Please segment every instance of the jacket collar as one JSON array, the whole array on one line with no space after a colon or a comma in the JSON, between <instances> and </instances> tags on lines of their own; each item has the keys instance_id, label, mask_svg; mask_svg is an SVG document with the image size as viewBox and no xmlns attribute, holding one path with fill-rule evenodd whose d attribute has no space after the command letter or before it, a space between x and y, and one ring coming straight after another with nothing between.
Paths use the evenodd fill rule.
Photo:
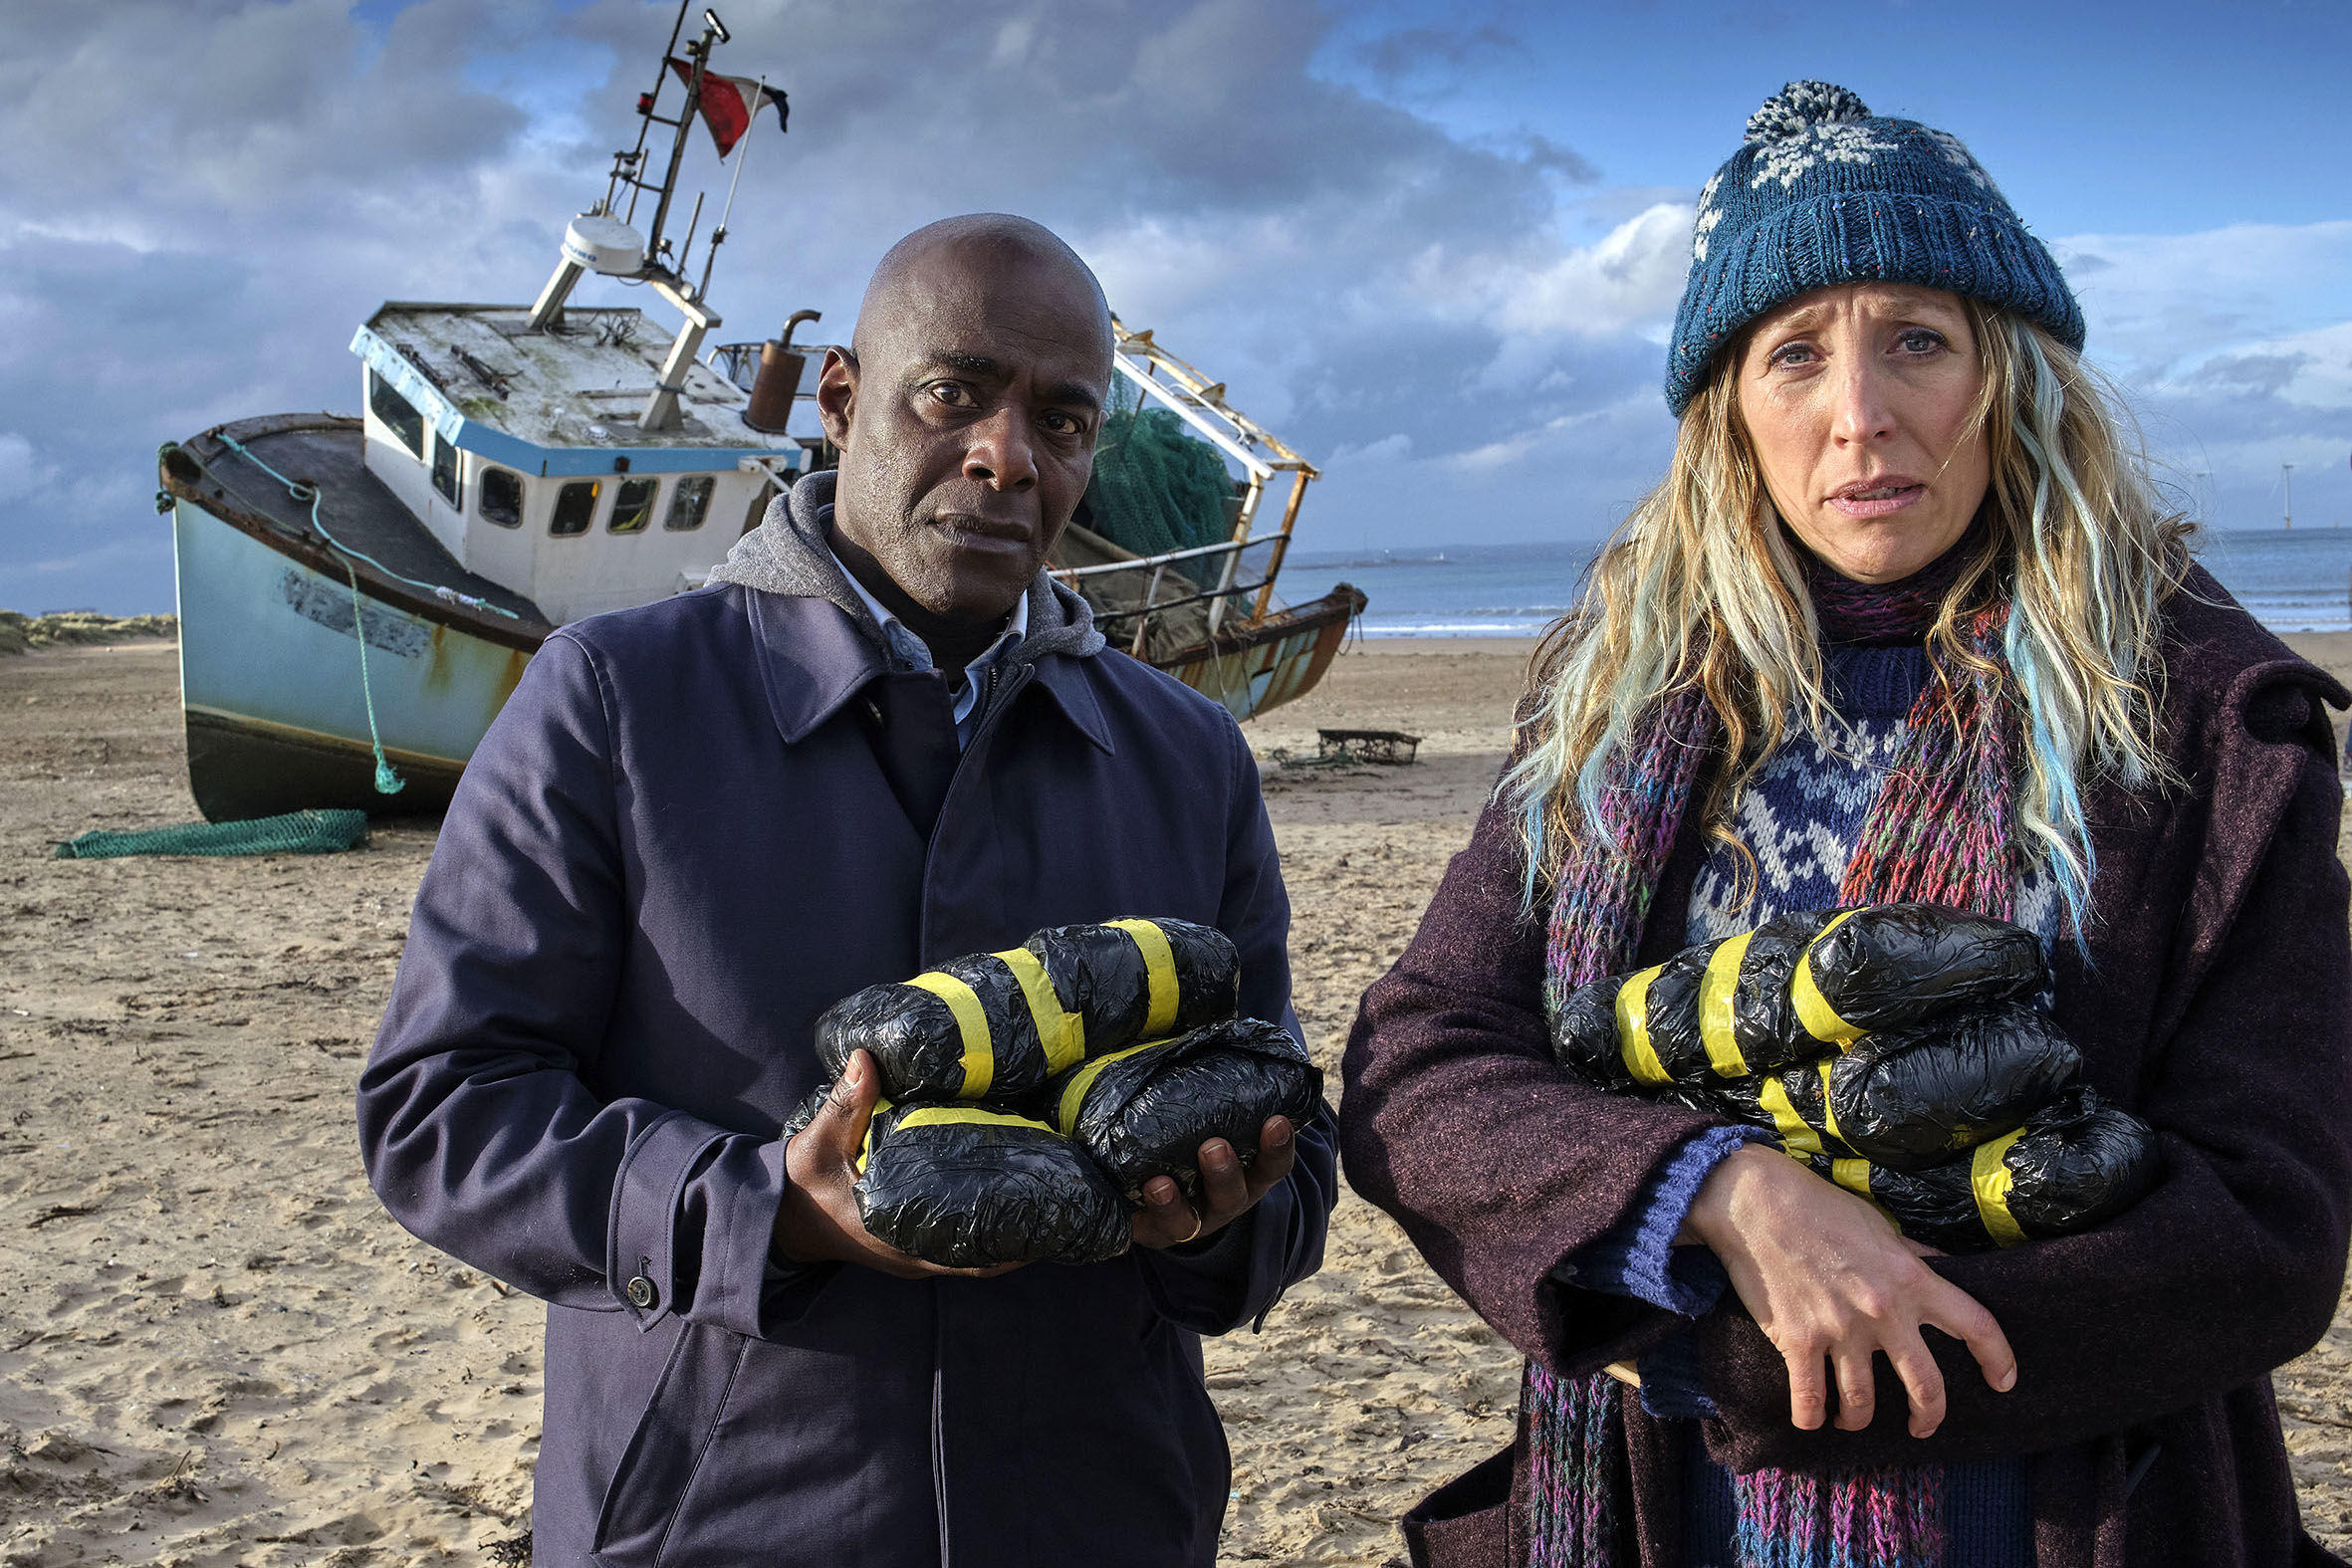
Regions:
<instances>
[{"instance_id":1,"label":"jacket collar","mask_svg":"<svg viewBox=\"0 0 2352 1568\"><path fill-rule=\"evenodd\" d=\"M759 656L760 673L772 718L784 742L795 746L817 730L888 666L884 654L843 607L827 598L746 589L744 596ZM1050 694L1065 717L1103 753L1116 751L1090 676L1093 661L1085 656L1051 651L1034 659L1038 687ZM1032 664L1031 650L1026 643L1009 654L1008 664Z\"/></svg>"},{"instance_id":2,"label":"jacket collar","mask_svg":"<svg viewBox=\"0 0 2352 1568\"><path fill-rule=\"evenodd\" d=\"M1057 654L1037 660L1038 685L1053 696L1067 719L1105 755L1115 755L1115 746L1095 691L1093 677L1099 666L1095 659Z\"/></svg>"},{"instance_id":3,"label":"jacket collar","mask_svg":"<svg viewBox=\"0 0 2352 1568\"><path fill-rule=\"evenodd\" d=\"M760 671L772 718L787 745L798 744L831 717L872 678L886 670L884 652L861 631L845 608L827 599L750 589L743 594L759 654Z\"/></svg>"}]
</instances>

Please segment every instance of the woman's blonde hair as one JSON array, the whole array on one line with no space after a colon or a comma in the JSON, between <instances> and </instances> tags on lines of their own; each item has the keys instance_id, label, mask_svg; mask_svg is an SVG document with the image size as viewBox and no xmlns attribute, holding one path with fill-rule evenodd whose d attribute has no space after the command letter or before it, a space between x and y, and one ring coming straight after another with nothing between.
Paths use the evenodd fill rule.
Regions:
<instances>
[{"instance_id":1,"label":"woman's blonde hair","mask_svg":"<svg viewBox=\"0 0 2352 1568\"><path fill-rule=\"evenodd\" d=\"M2188 522L2161 508L2135 440L2128 445L2107 397L2076 354L2024 317L1972 300L1966 302L1985 373L1977 411L1992 471L1979 547L1945 596L1927 644L1941 666L1987 670L1960 638L1960 616L1999 587L2009 595L2004 686L2025 740L2014 813L2025 853L2047 861L2078 937L2087 919L2093 857L2082 801L2088 784L2108 777L2133 787L2170 778L2156 745L2161 673L2159 609L2186 572ZM1796 721L1819 733L1829 724L1818 625L1794 550L1771 505L1736 403L1743 341L1728 345L1681 419L1670 473L1617 530L1590 566L1577 607L1548 630L1532 660L1524 747L1500 788L1520 813L1529 848L1527 897L1556 877L1571 851L1607 836L1600 807L1612 761L1666 696L1696 687L1723 724L1724 765L1715 769L1701 807L1710 832L1729 841L1730 807Z\"/></svg>"}]
</instances>

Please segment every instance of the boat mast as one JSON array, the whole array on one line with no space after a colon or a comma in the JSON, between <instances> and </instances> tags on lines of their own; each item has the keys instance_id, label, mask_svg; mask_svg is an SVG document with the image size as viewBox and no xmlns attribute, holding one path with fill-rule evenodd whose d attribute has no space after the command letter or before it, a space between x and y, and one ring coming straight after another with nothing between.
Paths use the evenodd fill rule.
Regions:
<instances>
[{"instance_id":1,"label":"boat mast","mask_svg":"<svg viewBox=\"0 0 2352 1568\"><path fill-rule=\"evenodd\" d=\"M635 146L631 151L614 153L614 165L608 180L607 194L597 211L605 215L614 215L618 187L623 179L641 172L645 144L650 124L658 118L652 111L668 75L668 61L676 47L691 0L681 0L679 12L656 68L656 79L653 90L640 96L637 102L640 124ZM633 188L628 211L622 221L632 221L638 182L632 176L628 179Z\"/></svg>"},{"instance_id":2,"label":"boat mast","mask_svg":"<svg viewBox=\"0 0 2352 1568\"><path fill-rule=\"evenodd\" d=\"M652 433L680 424L679 400L688 373L707 334L722 323L702 302L696 289L682 277L687 258L681 250L674 270L663 262L667 248L663 235L689 130L701 103L701 89L712 49L732 36L714 9L704 9L702 35L685 48L692 63L684 103L675 120L675 132L648 235L644 270L640 276L686 319L661 366L658 379L638 418L639 429ZM691 0L682 0L676 38ZM653 119L648 103L643 112L648 120ZM666 71L671 57L665 53L663 66Z\"/></svg>"},{"instance_id":3,"label":"boat mast","mask_svg":"<svg viewBox=\"0 0 2352 1568\"><path fill-rule=\"evenodd\" d=\"M681 250L673 268L666 259L669 247L663 236L690 128L696 115L712 49L732 37L716 10L705 8L702 35L684 47L689 61L684 104L674 118L655 112L692 0L682 0L669 44L664 50L654 91L637 99L640 127L636 147L615 154L605 197L596 210L573 221L561 263L531 311L528 326L533 332L554 329L573 287L589 268L646 284L685 317L637 422L641 432L663 431L680 424L679 397L705 336L722 321L702 303L701 292L683 276L688 257ZM648 131L653 122L674 127L668 161L658 185L643 179ZM628 225L640 193L657 192L649 236L641 243ZM626 218L613 213L620 185L632 188ZM685 248L691 248L694 227L690 224Z\"/></svg>"},{"instance_id":4,"label":"boat mast","mask_svg":"<svg viewBox=\"0 0 2352 1568\"><path fill-rule=\"evenodd\" d=\"M731 41L731 36L713 8L704 11L705 28L700 38L686 46L692 63L685 101L675 122L675 135L647 237L647 271L663 271L660 260L663 250L663 233L687 139L688 132L700 102L700 90L714 43ZM686 7L692 0L681 0L680 28ZM666 54L662 65L666 69L670 58ZM685 258L680 254L680 272Z\"/></svg>"}]
</instances>

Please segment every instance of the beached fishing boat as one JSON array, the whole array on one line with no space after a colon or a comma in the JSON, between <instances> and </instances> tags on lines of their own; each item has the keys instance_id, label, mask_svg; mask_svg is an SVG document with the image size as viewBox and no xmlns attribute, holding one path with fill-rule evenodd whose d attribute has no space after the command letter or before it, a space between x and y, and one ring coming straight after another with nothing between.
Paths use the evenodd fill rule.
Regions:
<instances>
[{"instance_id":1,"label":"beached fishing boat","mask_svg":"<svg viewBox=\"0 0 2352 1568\"><path fill-rule=\"evenodd\" d=\"M386 303L351 342L363 370L359 414L276 414L231 421L161 450L159 507L173 518L189 779L200 811L218 821L315 806L436 811L544 637L567 621L696 588L781 488L833 460L800 383L819 345L794 346L799 312L775 340L704 345L722 324L707 297L728 213L709 231L699 280L689 281L701 196L674 251L666 234L689 129L699 114L723 158L738 145L729 207L762 110L785 108L781 91L709 69L728 32L714 11L684 48L685 0L651 92L639 97L637 147L616 153L603 199L567 226L556 270L532 305ZM1175 674L1245 718L1299 696L1319 679L1365 600L1344 584L1310 605L1285 606L1274 589L1313 467L1226 403L1222 386L1122 325L1117 379L1133 389L1055 568L1090 600L1113 644ZM682 320L673 332L636 309L572 305L573 291L589 273L646 286ZM672 130L665 168L654 168L652 126ZM1260 504L1280 491L1280 525L1259 530ZM644 234L633 227L640 198L653 208ZM683 88L681 108L661 108L673 80Z\"/></svg>"}]
</instances>

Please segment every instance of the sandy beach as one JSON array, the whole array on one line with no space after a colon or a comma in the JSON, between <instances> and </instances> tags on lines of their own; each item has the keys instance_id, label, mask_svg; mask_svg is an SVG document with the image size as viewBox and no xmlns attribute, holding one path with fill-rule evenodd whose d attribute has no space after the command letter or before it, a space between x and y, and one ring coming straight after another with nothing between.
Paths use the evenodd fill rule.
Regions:
<instances>
[{"instance_id":1,"label":"sandy beach","mask_svg":"<svg viewBox=\"0 0 2352 1568\"><path fill-rule=\"evenodd\" d=\"M95 827L136 828L192 819L181 764L174 648L154 641L0 656L0 1228L13 1288L0 1295L0 1568L78 1563L300 1564L527 1561L529 1480L538 1446L540 1306L406 1236L365 1187L351 1127L350 1095L403 944L410 898L434 840L430 821L383 825L363 851L322 858L54 861L52 843ZM1510 1438L1518 1359L1428 1271L1391 1223L1350 1194L1336 1213L1326 1265L1266 1323L1208 1347L1209 1381L1231 1432L1236 1467L1222 1562L1381 1565L1400 1551L1392 1520L1408 1502ZM1331 1073L1358 996L1399 951L1494 778L1529 643L1359 643L1313 696L1253 726L1294 901L1297 1010ZM2352 1551L2352 1312L2341 1312L2325 1342L2277 1379L2307 1523L2336 1551ZM1396 728L1424 738L1410 768L1286 768L1283 758L1312 755L1317 727ZM2340 675L2352 673L2352 633L2293 640Z\"/></svg>"}]
</instances>

